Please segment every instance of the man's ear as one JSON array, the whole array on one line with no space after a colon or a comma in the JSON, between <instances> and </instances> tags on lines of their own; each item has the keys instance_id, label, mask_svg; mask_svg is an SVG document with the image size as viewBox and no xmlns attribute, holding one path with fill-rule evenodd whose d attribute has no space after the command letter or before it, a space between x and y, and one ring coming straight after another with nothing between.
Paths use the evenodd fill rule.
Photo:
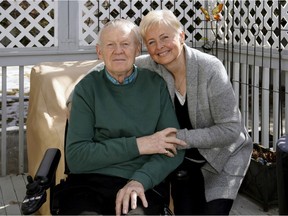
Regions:
<instances>
[{"instance_id":1,"label":"man's ear","mask_svg":"<svg viewBox=\"0 0 288 216\"><path fill-rule=\"evenodd\" d=\"M102 52L99 44L96 44L96 52L98 56L98 59L103 60L102 56Z\"/></svg>"},{"instance_id":2,"label":"man's ear","mask_svg":"<svg viewBox=\"0 0 288 216\"><path fill-rule=\"evenodd\" d=\"M181 44L184 44L185 40L185 32L183 31L181 31L180 36L180 40Z\"/></svg>"}]
</instances>

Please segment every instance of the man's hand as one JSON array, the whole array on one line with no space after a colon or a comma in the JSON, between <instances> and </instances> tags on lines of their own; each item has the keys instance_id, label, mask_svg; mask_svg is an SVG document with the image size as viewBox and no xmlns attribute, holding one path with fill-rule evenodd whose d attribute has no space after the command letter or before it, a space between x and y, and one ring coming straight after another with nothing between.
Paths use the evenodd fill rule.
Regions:
<instances>
[{"instance_id":1,"label":"man's hand","mask_svg":"<svg viewBox=\"0 0 288 216\"><path fill-rule=\"evenodd\" d=\"M184 147L188 145L183 141L177 138L176 137L177 128L167 128L163 130L155 133L149 136L145 136L143 137L137 138L137 144L139 151L141 155L150 154L165 154L166 156L173 157L177 154L177 145L186 148Z\"/></svg>"},{"instance_id":2,"label":"man's hand","mask_svg":"<svg viewBox=\"0 0 288 216\"><path fill-rule=\"evenodd\" d=\"M115 209L116 213L116 216L120 216L122 212L122 214L127 214L129 210L129 204L131 205L131 209L136 209L137 207L137 198L138 196L141 200L144 207L148 207L148 203L145 196L144 189L143 185L139 182L138 181L130 180L124 187L118 191L116 198L116 205Z\"/></svg>"}]
</instances>

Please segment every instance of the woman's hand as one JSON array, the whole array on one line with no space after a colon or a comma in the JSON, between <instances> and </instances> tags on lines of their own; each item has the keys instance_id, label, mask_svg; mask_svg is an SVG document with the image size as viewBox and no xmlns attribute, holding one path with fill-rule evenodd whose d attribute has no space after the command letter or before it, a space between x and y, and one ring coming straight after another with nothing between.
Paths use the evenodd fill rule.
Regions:
<instances>
[{"instance_id":1,"label":"woman's hand","mask_svg":"<svg viewBox=\"0 0 288 216\"><path fill-rule=\"evenodd\" d=\"M124 187L118 191L116 198L116 205L115 209L116 213L116 216L119 216L123 214L127 214L129 210L129 206L130 204L132 210L137 208L137 198L138 196L141 200L143 205L146 209L148 206L148 202L147 202L145 194L143 185L139 182L138 181L130 180Z\"/></svg>"},{"instance_id":2,"label":"woman's hand","mask_svg":"<svg viewBox=\"0 0 288 216\"><path fill-rule=\"evenodd\" d=\"M155 133L149 136L145 136L143 137L137 138L137 143L139 151L141 155L150 154L164 154L170 157L175 157L173 156L177 154L177 146L179 145L183 147L187 146L187 144L183 141L177 138L176 137L177 128L167 128L163 130Z\"/></svg>"}]
</instances>

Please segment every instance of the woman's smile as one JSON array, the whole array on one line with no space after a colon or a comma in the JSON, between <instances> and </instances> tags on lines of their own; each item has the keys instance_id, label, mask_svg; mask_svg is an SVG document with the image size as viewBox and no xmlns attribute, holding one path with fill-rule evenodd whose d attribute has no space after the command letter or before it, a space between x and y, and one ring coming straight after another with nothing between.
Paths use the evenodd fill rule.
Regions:
<instances>
[{"instance_id":1,"label":"woman's smile","mask_svg":"<svg viewBox=\"0 0 288 216\"><path fill-rule=\"evenodd\" d=\"M162 51L157 54L158 56L162 57L167 56L170 52L170 50L165 50L167 51Z\"/></svg>"}]
</instances>

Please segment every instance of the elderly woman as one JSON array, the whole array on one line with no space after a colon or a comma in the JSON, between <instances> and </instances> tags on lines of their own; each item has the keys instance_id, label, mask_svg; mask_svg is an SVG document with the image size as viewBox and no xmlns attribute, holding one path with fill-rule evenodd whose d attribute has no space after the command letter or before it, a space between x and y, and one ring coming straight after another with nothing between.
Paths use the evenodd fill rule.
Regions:
<instances>
[{"instance_id":1,"label":"elderly woman","mask_svg":"<svg viewBox=\"0 0 288 216\"><path fill-rule=\"evenodd\" d=\"M148 51L149 55L137 57L136 65L155 71L163 77L167 83L181 129L177 133L177 138L186 142L188 146L186 151L185 160L171 176L171 191L174 204L174 211L176 215L211 214L228 215L230 211L250 162L250 157L252 150L252 143L242 121L233 90L225 69L221 62L215 57L191 48L184 43L185 35L180 23L170 10L149 11L140 24L140 31Z\"/></svg>"}]
</instances>

